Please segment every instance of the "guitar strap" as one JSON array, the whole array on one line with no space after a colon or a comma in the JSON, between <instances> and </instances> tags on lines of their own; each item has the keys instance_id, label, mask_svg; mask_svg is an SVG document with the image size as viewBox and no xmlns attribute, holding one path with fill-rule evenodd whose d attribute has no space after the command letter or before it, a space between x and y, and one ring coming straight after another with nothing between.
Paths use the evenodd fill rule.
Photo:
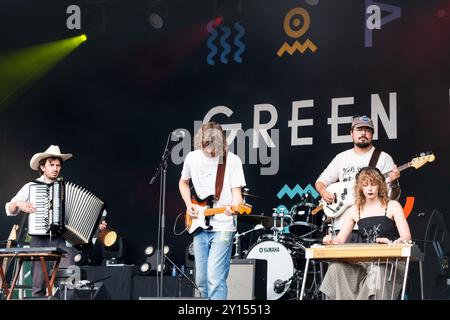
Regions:
<instances>
[{"instance_id":1,"label":"guitar strap","mask_svg":"<svg viewBox=\"0 0 450 320\"><path fill-rule=\"evenodd\" d=\"M390 187L390 189L388 193L388 196L390 200L398 200L401 194L401 191L397 183L397 187L396 188ZM381 150L377 149L375 149L370 160L369 165L370 166L375 168L381 153Z\"/></svg>"},{"instance_id":2,"label":"guitar strap","mask_svg":"<svg viewBox=\"0 0 450 320\"><path fill-rule=\"evenodd\" d=\"M217 169L215 185L215 201L218 201L220 197L223 187L224 179L224 175L226 166L226 162L227 156L224 152L223 161L221 162L219 157L219 163Z\"/></svg>"},{"instance_id":3,"label":"guitar strap","mask_svg":"<svg viewBox=\"0 0 450 320\"><path fill-rule=\"evenodd\" d=\"M379 149L375 149L373 153L369 162L369 167L376 167L378 160L382 151Z\"/></svg>"}]
</instances>

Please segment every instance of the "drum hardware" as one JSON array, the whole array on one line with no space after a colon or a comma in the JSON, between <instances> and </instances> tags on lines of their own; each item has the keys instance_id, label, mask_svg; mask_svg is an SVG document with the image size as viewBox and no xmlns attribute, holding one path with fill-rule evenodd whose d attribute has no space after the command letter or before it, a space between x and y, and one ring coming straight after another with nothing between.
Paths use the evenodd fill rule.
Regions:
<instances>
[{"instance_id":1,"label":"drum hardware","mask_svg":"<svg viewBox=\"0 0 450 320\"><path fill-rule=\"evenodd\" d=\"M308 236L312 235L318 231L319 230L315 229L307 233L302 235L303 236L299 236L299 238L301 241L312 242L317 242L321 240L321 238L313 238Z\"/></svg>"},{"instance_id":2,"label":"drum hardware","mask_svg":"<svg viewBox=\"0 0 450 320\"><path fill-rule=\"evenodd\" d=\"M262 224L264 228L269 229L273 227L274 222L274 218L268 216L262 215L256 215L250 214L248 215L241 215L237 216L239 222L241 222L253 224ZM287 227L289 225L287 220L286 222L286 219L283 223L283 227Z\"/></svg>"},{"instance_id":3,"label":"drum hardware","mask_svg":"<svg viewBox=\"0 0 450 320\"><path fill-rule=\"evenodd\" d=\"M245 198L246 197L251 197L260 199L264 199L262 197L252 194L251 195L248 191L250 190L247 188L242 189L245 191L242 192L242 196Z\"/></svg>"},{"instance_id":4,"label":"drum hardware","mask_svg":"<svg viewBox=\"0 0 450 320\"><path fill-rule=\"evenodd\" d=\"M283 281L279 279L277 279L274 283L274 291L277 293L281 293L284 291L286 283L287 283L293 280L301 281L302 278L300 274L301 274L301 271L299 270L295 272L293 276L292 276L288 279Z\"/></svg>"},{"instance_id":5,"label":"drum hardware","mask_svg":"<svg viewBox=\"0 0 450 320\"><path fill-rule=\"evenodd\" d=\"M235 246L235 253L233 257L233 259L240 259L241 257L242 252L241 245L241 237L251 232L259 230L264 229L264 226L261 224L257 224L254 228L249 230L242 233L235 232L237 233L234 235L234 239L233 243Z\"/></svg>"},{"instance_id":6,"label":"drum hardware","mask_svg":"<svg viewBox=\"0 0 450 320\"><path fill-rule=\"evenodd\" d=\"M295 300L300 300L301 288L301 284L303 279L301 270L297 270L289 279L283 281L280 279L275 280L274 285L274 291L279 294L283 292L287 283L296 283L295 288L288 288L286 291L286 295L290 294L290 300L294 299ZM319 294L319 288L323 278L322 273L320 273L320 280L316 279L318 271L316 269L316 264L313 265L313 271L308 272L314 275L313 281L310 285L310 287L307 291L306 295L311 299L317 299Z\"/></svg>"},{"instance_id":7,"label":"drum hardware","mask_svg":"<svg viewBox=\"0 0 450 320\"><path fill-rule=\"evenodd\" d=\"M273 231L274 239L276 241L278 241L279 237L282 235L284 227L285 227L285 219L290 218L289 213L288 211L283 208L273 208L274 211L272 215L273 219L273 226L271 230ZM277 219L281 222L277 224ZM287 220L286 222L286 227L287 225Z\"/></svg>"}]
</instances>

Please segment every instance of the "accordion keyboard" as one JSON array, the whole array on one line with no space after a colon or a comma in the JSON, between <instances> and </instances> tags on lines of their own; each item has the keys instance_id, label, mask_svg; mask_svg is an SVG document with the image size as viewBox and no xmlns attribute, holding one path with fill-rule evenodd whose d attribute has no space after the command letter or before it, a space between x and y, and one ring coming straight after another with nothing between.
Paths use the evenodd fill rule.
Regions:
<instances>
[{"instance_id":1,"label":"accordion keyboard","mask_svg":"<svg viewBox=\"0 0 450 320\"><path fill-rule=\"evenodd\" d=\"M47 185L41 184L34 184L30 186L30 197L36 209L36 213L29 214L28 219L28 225L29 231L27 232L31 235L46 235L48 231L49 226L48 219L48 213L50 209L50 191Z\"/></svg>"}]
</instances>

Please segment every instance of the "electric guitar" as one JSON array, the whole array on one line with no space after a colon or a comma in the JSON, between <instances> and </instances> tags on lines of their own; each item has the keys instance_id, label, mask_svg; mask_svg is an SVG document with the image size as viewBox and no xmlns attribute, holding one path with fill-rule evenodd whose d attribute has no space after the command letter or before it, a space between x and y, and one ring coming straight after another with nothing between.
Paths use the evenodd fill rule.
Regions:
<instances>
[{"instance_id":1,"label":"electric guitar","mask_svg":"<svg viewBox=\"0 0 450 320\"><path fill-rule=\"evenodd\" d=\"M192 202L195 206L198 212L198 216L196 218L189 215L186 211L185 218L186 228L189 234L194 234L202 229L209 230L213 228L207 223L207 218L214 215L223 213L226 211L226 207L222 207L212 208L214 200L214 196L212 195L202 200L194 195L192 197ZM243 203L236 206L230 206L231 210L240 214L250 214L252 210L252 206L245 203Z\"/></svg>"},{"instance_id":2,"label":"electric guitar","mask_svg":"<svg viewBox=\"0 0 450 320\"><path fill-rule=\"evenodd\" d=\"M355 182L353 179L352 181L342 182L338 182L330 185L325 189L334 195L334 203L328 204L322 199L320 205L314 210L318 210L316 212L322 208L324 211L325 215L331 218L335 218L341 215L344 211L355 203L354 186ZM417 169L429 162L433 162L435 159L433 152L429 152L422 156L414 158L409 162L398 167L398 170L401 171L410 167ZM387 178L391 171L382 174Z\"/></svg>"},{"instance_id":3,"label":"electric guitar","mask_svg":"<svg viewBox=\"0 0 450 320\"><path fill-rule=\"evenodd\" d=\"M17 234L19 227L19 225L18 224L14 224L8 237L8 239L6 243L6 248L11 248L12 244L17 240ZM4 257L1 267L6 278L7 274L9 262L7 257ZM4 287L3 286L2 279L0 279L0 288Z\"/></svg>"}]
</instances>

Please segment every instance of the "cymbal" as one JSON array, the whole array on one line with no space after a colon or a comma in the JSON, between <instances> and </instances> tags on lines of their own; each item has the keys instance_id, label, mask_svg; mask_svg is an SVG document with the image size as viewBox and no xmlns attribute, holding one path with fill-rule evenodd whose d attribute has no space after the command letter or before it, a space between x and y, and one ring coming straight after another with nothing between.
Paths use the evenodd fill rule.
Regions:
<instances>
[{"instance_id":1,"label":"cymbal","mask_svg":"<svg viewBox=\"0 0 450 320\"><path fill-rule=\"evenodd\" d=\"M249 214L251 215L238 215L238 220L244 222L246 222L252 224L262 224L265 228L269 229L273 227L274 225L274 218L272 217L261 215L255 215ZM281 225L281 219L277 217L276 222L276 227L280 227ZM289 224L286 218L283 221L283 227L287 227Z\"/></svg>"},{"instance_id":2,"label":"cymbal","mask_svg":"<svg viewBox=\"0 0 450 320\"><path fill-rule=\"evenodd\" d=\"M257 198L262 199L262 197L248 193L249 192L243 191L245 192L242 192L243 197L244 196Z\"/></svg>"}]
</instances>

